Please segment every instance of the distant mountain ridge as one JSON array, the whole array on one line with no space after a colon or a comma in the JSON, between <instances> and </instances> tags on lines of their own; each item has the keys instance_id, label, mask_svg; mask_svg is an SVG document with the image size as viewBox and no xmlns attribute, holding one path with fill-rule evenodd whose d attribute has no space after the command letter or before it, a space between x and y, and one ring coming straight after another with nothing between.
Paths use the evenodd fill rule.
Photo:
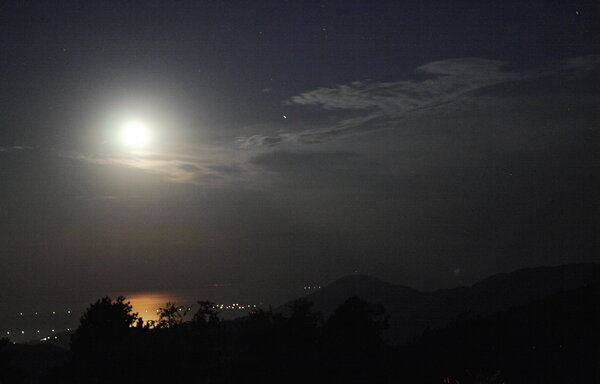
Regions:
<instances>
[{"instance_id":1,"label":"distant mountain ridge","mask_svg":"<svg viewBox=\"0 0 600 384\"><path fill-rule=\"evenodd\" d=\"M600 355L600 281L580 287L561 291L537 300L486 316L464 316L452 322L449 326L426 333L416 338L410 347L405 349L408 353L409 364L417 366L423 361L437 368L437 377L442 372L453 372L467 379L474 367L493 367L491 375L501 375L504 383L597 383L600 376L600 368L597 363ZM436 373L429 369L430 376L422 382L435 382ZM480 382L498 382L489 380Z\"/></svg>"},{"instance_id":2,"label":"distant mountain ridge","mask_svg":"<svg viewBox=\"0 0 600 384\"><path fill-rule=\"evenodd\" d=\"M328 316L343 302L351 296L358 296L370 302L383 305L390 316L390 327L386 336L393 342L406 342L420 334L426 329L443 327L460 315L466 312L473 314L484 315L490 314L534 301L555 293L580 287L600 281L600 264L589 263L519 269L509 273L497 274L484 279L468 287L461 287L424 292L411 288L386 282L374 277L365 275L352 275L343 277L305 297L315 303L315 309Z\"/></svg>"}]
</instances>

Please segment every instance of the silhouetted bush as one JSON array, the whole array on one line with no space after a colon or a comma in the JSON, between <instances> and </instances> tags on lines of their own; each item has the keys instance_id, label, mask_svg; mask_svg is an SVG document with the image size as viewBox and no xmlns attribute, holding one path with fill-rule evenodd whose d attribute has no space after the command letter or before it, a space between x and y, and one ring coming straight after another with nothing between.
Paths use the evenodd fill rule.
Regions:
<instances>
[{"instance_id":1,"label":"silhouetted bush","mask_svg":"<svg viewBox=\"0 0 600 384\"><path fill-rule=\"evenodd\" d=\"M384 343L383 332L388 326L388 318L385 314L383 307L374 305L357 297L351 297L338 307L328 320L325 329L327 336L328 342L347 353L358 353L362 351L373 351L379 349Z\"/></svg>"},{"instance_id":2,"label":"silhouetted bush","mask_svg":"<svg viewBox=\"0 0 600 384\"><path fill-rule=\"evenodd\" d=\"M159 308L159 319L156 323L152 322L150 323L152 327L159 328L171 328L182 325L188 312L188 309L182 306L178 306L173 303L168 302L165 308Z\"/></svg>"},{"instance_id":3,"label":"silhouetted bush","mask_svg":"<svg viewBox=\"0 0 600 384\"><path fill-rule=\"evenodd\" d=\"M63 370L63 379L67 382L113 382L117 380L130 380L154 382L180 380L219 382L260 381L265 382L295 382L316 381L337 375L347 356L340 352L352 345L355 360L373 354L371 349L383 346L382 331L387 323L382 309L356 298L350 299L337 310L325 325L321 314L312 310L314 304L304 299L296 300L285 306L282 312L258 309L243 318L227 322L219 319L214 303L207 301L199 301L197 310L191 320L186 320L187 309L170 302L159 311L159 321L144 324L122 296L114 300L106 297L91 305L81 319L80 325L72 338L71 364ZM365 372L372 372L366 359L360 368Z\"/></svg>"},{"instance_id":4,"label":"silhouetted bush","mask_svg":"<svg viewBox=\"0 0 600 384\"><path fill-rule=\"evenodd\" d=\"M124 297L120 296L114 301L108 297L100 299L90 306L81 318L79 326L72 336L70 355L73 367L77 373L82 374L91 379L105 379L116 376L125 376L129 368L130 361L135 359L137 355L144 353L133 344L131 336L136 329L133 325L138 325L137 329L141 330L141 322L137 322L138 318L137 313L133 313L131 304L125 301Z\"/></svg>"},{"instance_id":5,"label":"silhouetted bush","mask_svg":"<svg viewBox=\"0 0 600 384\"><path fill-rule=\"evenodd\" d=\"M313 311L313 304L305 299L294 301L277 311L259 309L242 318L230 321L220 320L213 302L200 301L193 317L186 321L184 308L168 302L154 326L144 325L122 296L114 301L104 298L91 305L83 316L79 327L73 336L70 364L56 373L48 383L112 383L125 381L152 383L175 381L218 383L258 382L265 383L308 383L330 382L351 383L381 382L486 384L515 383L600 383L600 301L600 284L574 291L558 294L540 301L487 317L463 315L445 329L429 330L410 344L399 346L388 346L382 336L389 320L383 308L355 297L348 299L325 321L320 313Z\"/></svg>"}]
</instances>

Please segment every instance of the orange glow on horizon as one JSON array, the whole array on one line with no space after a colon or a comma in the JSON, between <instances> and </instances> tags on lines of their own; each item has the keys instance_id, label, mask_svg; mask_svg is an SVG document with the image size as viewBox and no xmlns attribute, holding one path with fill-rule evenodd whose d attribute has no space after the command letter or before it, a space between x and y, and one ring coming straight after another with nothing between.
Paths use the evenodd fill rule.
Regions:
<instances>
[{"instance_id":1,"label":"orange glow on horizon","mask_svg":"<svg viewBox=\"0 0 600 384\"><path fill-rule=\"evenodd\" d=\"M140 292L131 292L124 295L131 304L134 312L138 313L139 317L142 317L145 322L149 320L158 320L158 309L166 307L167 302L174 303L179 306L183 306L187 304L182 296L174 292L162 291L142 291Z\"/></svg>"}]
</instances>

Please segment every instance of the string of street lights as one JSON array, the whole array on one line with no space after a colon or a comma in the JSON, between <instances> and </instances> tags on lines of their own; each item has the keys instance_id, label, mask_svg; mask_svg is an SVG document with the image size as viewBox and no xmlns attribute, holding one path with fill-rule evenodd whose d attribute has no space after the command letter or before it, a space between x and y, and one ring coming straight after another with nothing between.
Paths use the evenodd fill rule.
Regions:
<instances>
[{"instance_id":1,"label":"string of street lights","mask_svg":"<svg viewBox=\"0 0 600 384\"><path fill-rule=\"evenodd\" d=\"M38 329L34 327L33 329L14 329L10 330L6 329L0 329L0 336L10 337L8 336L16 337L14 336L22 337L29 335L33 335L38 336L47 333L53 334L57 332L55 327L48 330L42 329ZM47 315L53 316L68 315L68 317L73 314L72 310L68 309L69 310L45 312L20 312L15 316L22 317L27 317L28 319L45 317ZM258 304L248 304L233 303L229 304L216 304L211 308L221 310L252 310L258 308ZM44 341L51 340L52 336L48 336L39 340ZM182 311L186 307L180 307L178 311ZM156 308L156 313L160 313L160 308ZM71 326L65 330L68 331L72 331ZM189 312L193 307L187 307ZM149 310L145 310L144 313L150 313Z\"/></svg>"}]
</instances>

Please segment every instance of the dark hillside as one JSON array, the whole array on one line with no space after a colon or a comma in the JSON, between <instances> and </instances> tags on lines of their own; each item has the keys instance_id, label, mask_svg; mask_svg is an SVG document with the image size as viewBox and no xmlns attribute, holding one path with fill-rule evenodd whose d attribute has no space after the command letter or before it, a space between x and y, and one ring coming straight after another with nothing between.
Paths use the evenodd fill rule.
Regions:
<instances>
[{"instance_id":1,"label":"dark hillside","mask_svg":"<svg viewBox=\"0 0 600 384\"><path fill-rule=\"evenodd\" d=\"M505 310L513 306L527 303L554 293L583 286L600 280L600 264L572 264L568 265L522 269L509 273L498 274L482 280L470 287L462 287L425 292L402 286L391 284L370 276L360 275L352 275L341 278L320 290L305 297L315 303L315 309L327 316L348 297L357 296L374 303L383 305L391 317L387 337L393 342L405 342L418 335L426 329L443 327L458 316L466 312L483 315Z\"/></svg>"},{"instance_id":2,"label":"dark hillside","mask_svg":"<svg viewBox=\"0 0 600 384\"><path fill-rule=\"evenodd\" d=\"M545 298L489 316L465 316L443 329L426 333L405 349L421 377L429 371L433 377L446 375L465 383L474 372L490 378L496 374L508 383L596 383L600 381L600 281L591 285L553 294Z\"/></svg>"}]
</instances>

